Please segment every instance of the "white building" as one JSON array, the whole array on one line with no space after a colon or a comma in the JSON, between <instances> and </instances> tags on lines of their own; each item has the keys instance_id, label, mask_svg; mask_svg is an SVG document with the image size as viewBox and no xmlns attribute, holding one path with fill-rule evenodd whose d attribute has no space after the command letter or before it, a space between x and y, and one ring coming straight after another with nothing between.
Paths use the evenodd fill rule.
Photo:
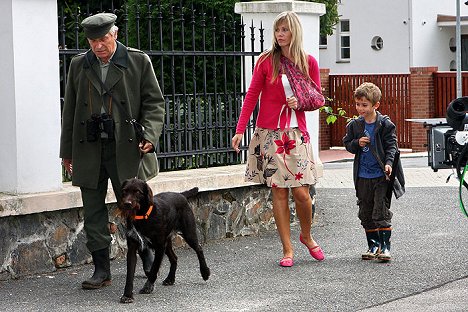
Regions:
<instances>
[{"instance_id":1,"label":"white building","mask_svg":"<svg viewBox=\"0 0 468 312\"><path fill-rule=\"evenodd\" d=\"M341 19L333 35L327 37L326 42L322 37L319 55L321 68L329 68L332 74L347 73L407 73L410 67L418 67L437 66L440 71L456 70L455 36L456 28L456 0L339 0L338 11ZM468 70L468 6L462 0L460 5L462 44L462 70Z\"/></svg>"}]
</instances>

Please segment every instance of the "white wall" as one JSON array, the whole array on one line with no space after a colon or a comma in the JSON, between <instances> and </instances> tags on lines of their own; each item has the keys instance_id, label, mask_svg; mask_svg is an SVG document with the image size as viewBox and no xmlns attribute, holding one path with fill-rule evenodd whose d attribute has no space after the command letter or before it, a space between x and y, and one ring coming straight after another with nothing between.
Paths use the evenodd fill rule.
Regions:
<instances>
[{"instance_id":1,"label":"white wall","mask_svg":"<svg viewBox=\"0 0 468 312\"><path fill-rule=\"evenodd\" d=\"M320 66L323 68L330 68L331 73L394 73L407 72L409 65L409 27L407 22L408 18L408 8L406 0L394 0L390 1L382 0L342 0L339 9L340 19L350 19L351 58L349 63L337 63L337 45L336 36L328 36L328 44L326 49L320 49ZM383 38L384 46L379 52L371 48L371 41L374 36L379 36Z\"/></svg>"},{"instance_id":2,"label":"white wall","mask_svg":"<svg viewBox=\"0 0 468 312\"><path fill-rule=\"evenodd\" d=\"M26 0L1 0L0 5L0 42L2 42L2 56L0 60L0 91L1 97L0 114L2 121L0 125L0 192L13 193L26 193L58 190L62 187L60 161L58 157L60 129L59 74L57 31L57 0L30 1Z\"/></svg>"},{"instance_id":3,"label":"white wall","mask_svg":"<svg viewBox=\"0 0 468 312\"><path fill-rule=\"evenodd\" d=\"M456 15L456 0L342 0L339 6L340 19L350 19L351 39L351 63L337 63L337 44L335 35L328 37L327 49L320 49L320 66L324 68L330 68L331 73L403 73L408 72L410 67L438 66L440 70L449 70L450 61L455 59L455 53L449 50L449 39L455 37L455 27L437 27L437 14ZM375 51L370 46L371 39L377 35L382 36L385 45L381 51ZM468 7L461 0L461 15L468 15ZM462 28L462 34L468 34L468 28Z\"/></svg>"},{"instance_id":4,"label":"white wall","mask_svg":"<svg viewBox=\"0 0 468 312\"><path fill-rule=\"evenodd\" d=\"M450 52L449 45L450 38L455 38L455 27L441 27L437 26L437 14L456 16L456 0L436 0L424 1L412 0L413 26L414 40L413 63L413 67L434 66L438 66L439 70L444 71L449 70L450 60L455 61L455 52ZM464 5L464 1L460 0L460 15L464 16L468 15L468 6ZM462 34L468 34L468 28L462 26Z\"/></svg>"}]
</instances>

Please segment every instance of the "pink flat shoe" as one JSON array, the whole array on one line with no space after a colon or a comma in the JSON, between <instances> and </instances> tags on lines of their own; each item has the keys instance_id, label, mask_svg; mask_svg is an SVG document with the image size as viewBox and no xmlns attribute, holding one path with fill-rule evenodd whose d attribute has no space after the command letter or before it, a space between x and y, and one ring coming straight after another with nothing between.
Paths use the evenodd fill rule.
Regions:
<instances>
[{"instance_id":1,"label":"pink flat shoe","mask_svg":"<svg viewBox=\"0 0 468 312\"><path fill-rule=\"evenodd\" d=\"M292 267L294 263L293 258L289 257L285 257L280 260L279 265L283 267Z\"/></svg>"},{"instance_id":2,"label":"pink flat shoe","mask_svg":"<svg viewBox=\"0 0 468 312\"><path fill-rule=\"evenodd\" d=\"M322 250L319 245L315 246L316 247L309 248L304 241L302 237L302 235L300 235L300 242L305 245L308 249L311 256L315 259L319 261L323 261L325 258L324 254Z\"/></svg>"}]
</instances>

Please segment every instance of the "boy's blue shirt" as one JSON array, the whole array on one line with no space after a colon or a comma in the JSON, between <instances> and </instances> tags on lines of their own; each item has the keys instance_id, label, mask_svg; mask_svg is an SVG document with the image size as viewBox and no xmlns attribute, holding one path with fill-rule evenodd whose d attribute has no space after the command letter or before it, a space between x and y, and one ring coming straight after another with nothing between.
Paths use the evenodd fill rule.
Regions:
<instances>
[{"instance_id":1,"label":"boy's blue shirt","mask_svg":"<svg viewBox=\"0 0 468 312\"><path fill-rule=\"evenodd\" d=\"M373 146L375 146L375 137L374 133L376 122L370 123L365 122L365 135L370 138L370 144L362 148L361 149L360 157L359 161L360 161L358 173L358 177L370 179L384 176L383 171L374 155L370 149Z\"/></svg>"}]
</instances>

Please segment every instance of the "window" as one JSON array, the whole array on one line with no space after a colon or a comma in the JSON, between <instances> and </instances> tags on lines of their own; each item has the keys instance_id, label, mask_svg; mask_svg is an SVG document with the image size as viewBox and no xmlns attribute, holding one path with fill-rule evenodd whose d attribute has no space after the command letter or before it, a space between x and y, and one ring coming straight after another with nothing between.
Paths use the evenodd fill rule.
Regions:
<instances>
[{"instance_id":1,"label":"window","mask_svg":"<svg viewBox=\"0 0 468 312\"><path fill-rule=\"evenodd\" d=\"M350 24L349 20L340 20L339 24L338 41L338 62L349 62L350 58Z\"/></svg>"},{"instance_id":2,"label":"window","mask_svg":"<svg viewBox=\"0 0 468 312\"><path fill-rule=\"evenodd\" d=\"M319 42L319 48L322 49L326 49L327 47L327 35L320 35Z\"/></svg>"},{"instance_id":3,"label":"window","mask_svg":"<svg viewBox=\"0 0 468 312\"><path fill-rule=\"evenodd\" d=\"M377 51L381 50L383 47L383 39L379 36L375 36L371 41L371 45L372 49L376 50Z\"/></svg>"}]
</instances>

